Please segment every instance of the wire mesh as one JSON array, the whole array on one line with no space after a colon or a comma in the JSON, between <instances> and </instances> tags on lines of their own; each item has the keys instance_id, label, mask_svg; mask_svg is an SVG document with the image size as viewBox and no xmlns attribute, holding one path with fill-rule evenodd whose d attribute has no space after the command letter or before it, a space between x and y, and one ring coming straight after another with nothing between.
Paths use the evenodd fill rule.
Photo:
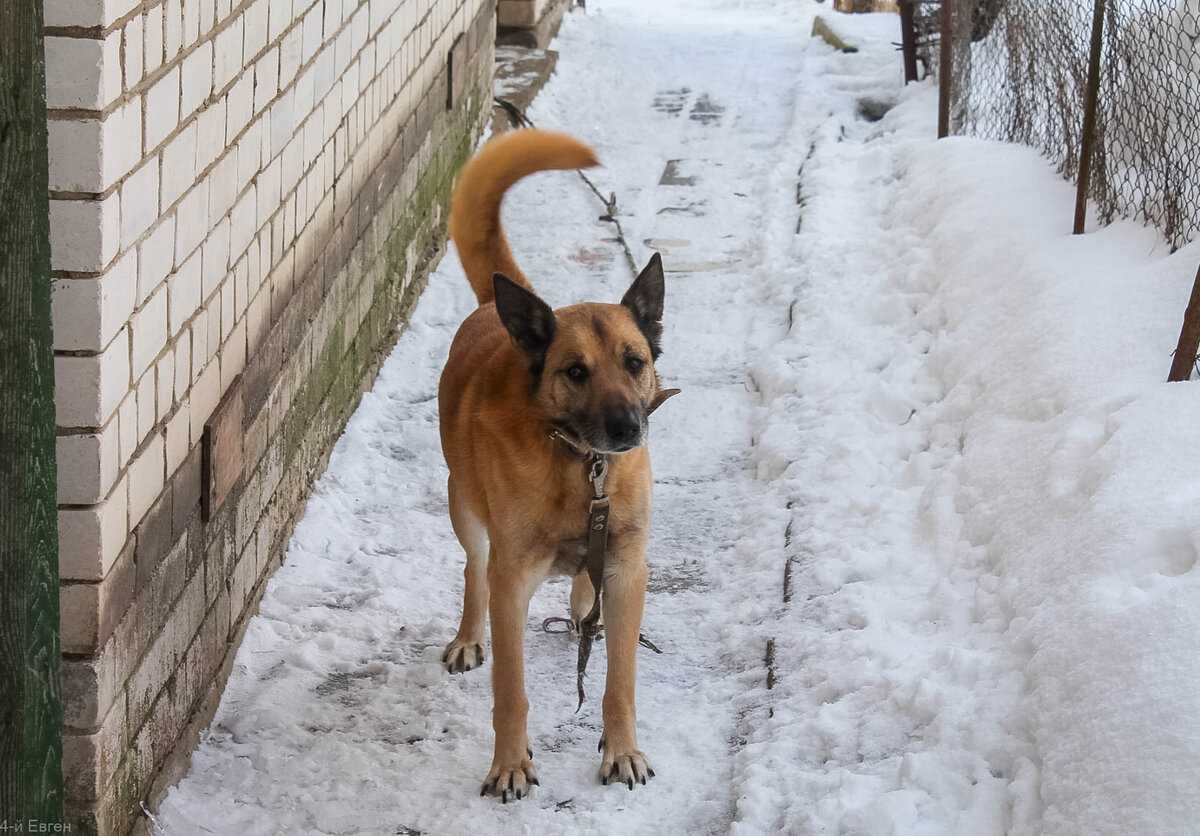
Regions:
<instances>
[{"instance_id":1,"label":"wire mesh","mask_svg":"<svg viewBox=\"0 0 1200 836\"><path fill-rule=\"evenodd\" d=\"M1159 228L1174 249L1200 236L1200 0L1106 0L1095 144L1089 195L1103 223L1119 215L1137 217ZM1065 177L1074 178L1078 170L1094 0L955 0L951 124L954 132L1023 143L1038 148L1058 164Z\"/></svg>"}]
</instances>

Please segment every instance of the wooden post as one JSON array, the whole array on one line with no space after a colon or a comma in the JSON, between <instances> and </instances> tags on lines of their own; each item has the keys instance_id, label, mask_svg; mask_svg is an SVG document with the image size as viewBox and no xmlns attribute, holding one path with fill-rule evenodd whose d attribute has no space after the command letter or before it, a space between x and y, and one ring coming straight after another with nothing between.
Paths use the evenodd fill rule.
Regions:
<instances>
[{"instance_id":1,"label":"wooden post","mask_svg":"<svg viewBox=\"0 0 1200 836\"><path fill-rule=\"evenodd\" d=\"M0 27L0 359L0 545L0 821L14 827L33 818L53 824L62 823L61 712L55 439L51 326L47 148L42 0L8 0Z\"/></svg>"},{"instance_id":2,"label":"wooden post","mask_svg":"<svg viewBox=\"0 0 1200 836\"><path fill-rule=\"evenodd\" d=\"M1200 349L1200 269L1198 269L1188 305L1185 311L1184 319L1168 378L1168 382L1185 381L1189 380Z\"/></svg>"},{"instance_id":3,"label":"wooden post","mask_svg":"<svg viewBox=\"0 0 1200 836\"><path fill-rule=\"evenodd\" d=\"M899 0L899 13L901 25L903 59L906 84L917 80L917 74L916 37L914 21L914 0Z\"/></svg>"},{"instance_id":4,"label":"wooden post","mask_svg":"<svg viewBox=\"0 0 1200 836\"><path fill-rule=\"evenodd\" d=\"M953 53L954 36L953 19L953 0L941 0L940 17L941 30L940 39L940 53L938 70L939 82L938 139L943 138L950 134L949 116L952 91Z\"/></svg>"},{"instance_id":5,"label":"wooden post","mask_svg":"<svg viewBox=\"0 0 1200 836\"><path fill-rule=\"evenodd\" d=\"M1104 0L1094 0L1094 10L1087 83L1085 91L1084 114L1082 129L1073 233L1078 235L1085 231L1088 192L1094 151L1103 38Z\"/></svg>"}]
</instances>

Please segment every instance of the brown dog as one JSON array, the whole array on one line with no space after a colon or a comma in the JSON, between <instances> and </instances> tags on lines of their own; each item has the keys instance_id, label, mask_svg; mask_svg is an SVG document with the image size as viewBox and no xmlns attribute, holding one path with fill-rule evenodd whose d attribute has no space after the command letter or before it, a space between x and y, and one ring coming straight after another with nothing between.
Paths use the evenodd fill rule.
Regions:
<instances>
[{"instance_id":1,"label":"brown dog","mask_svg":"<svg viewBox=\"0 0 1200 836\"><path fill-rule=\"evenodd\" d=\"M452 526L467 556L462 626L442 657L451 673L473 669L484 661L485 619L490 614L492 636L495 746L493 763L480 793L520 799L537 780L526 728L529 705L524 686L523 637L530 598L537 586L552 573L574 575L570 611L577 624L592 605L595 593L584 567L592 486L585 474L585 457L607 460L611 523L602 586L608 662L603 717L601 780L644 784L654 773L637 745L634 697L637 650L647 578L645 554L649 530L652 477L646 442L649 413L663 391L653 365L659 351L664 288L661 260L655 255L618 304L586 303L553 310L536 295L512 258L499 218L503 193L523 176L542 170L590 167L598 163L591 149L565 135L529 130L512 132L487 144L463 169L451 203L450 226L463 266L481 305L459 326L438 389L443 451L449 468L449 507Z\"/></svg>"}]
</instances>

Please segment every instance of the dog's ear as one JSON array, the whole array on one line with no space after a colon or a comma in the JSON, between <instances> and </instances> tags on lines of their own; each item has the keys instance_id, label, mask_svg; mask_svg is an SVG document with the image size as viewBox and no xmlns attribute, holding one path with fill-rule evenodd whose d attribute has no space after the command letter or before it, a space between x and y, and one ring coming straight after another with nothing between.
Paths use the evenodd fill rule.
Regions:
<instances>
[{"instance_id":1,"label":"dog's ear","mask_svg":"<svg viewBox=\"0 0 1200 836\"><path fill-rule=\"evenodd\" d=\"M533 292L500 273L495 273L493 277L494 298L497 312L502 323L516 344L526 355L535 378L540 376L547 351L555 335L556 325L553 310Z\"/></svg>"},{"instance_id":2,"label":"dog's ear","mask_svg":"<svg viewBox=\"0 0 1200 836\"><path fill-rule=\"evenodd\" d=\"M650 346L652 358L657 359L661 350L662 320L664 301L664 278L661 258L659 254L655 253L627 291L621 301L622 305L630 310L637 325L646 338Z\"/></svg>"}]
</instances>

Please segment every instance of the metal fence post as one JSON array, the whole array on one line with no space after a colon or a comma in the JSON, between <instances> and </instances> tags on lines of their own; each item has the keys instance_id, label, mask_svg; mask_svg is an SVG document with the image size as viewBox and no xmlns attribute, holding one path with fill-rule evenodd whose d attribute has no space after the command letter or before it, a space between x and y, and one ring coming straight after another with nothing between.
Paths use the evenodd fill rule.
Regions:
<instances>
[{"instance_id":1,"label":"metal fence post","mask_svg":"<svg viewBox=\"0 0 1200 836\"><path fill-rule=\"evenodd\" d=\"M941 0L940 14L941 18L940 53L938 70L939 84L938 139L946 137L950 131L949 118L952 87L952 61L954 37L953 22L954 13L953 0Z\"/></svg>"},{"instance_id":2,"label":"metal fence post","mask_svg":"<svg viewBox=\"0 0 1200 836\"><path fill-rule=\"evenodd\" d=\"M1082 129L1073 234L1082 234L1085 230L1087 203L1095 141L1100 79L1101 57L1103 49L1103 22L1106 0L1095 0L1087 82L1084 104L1084 115Z\"/></svg>"}]
</instances>

